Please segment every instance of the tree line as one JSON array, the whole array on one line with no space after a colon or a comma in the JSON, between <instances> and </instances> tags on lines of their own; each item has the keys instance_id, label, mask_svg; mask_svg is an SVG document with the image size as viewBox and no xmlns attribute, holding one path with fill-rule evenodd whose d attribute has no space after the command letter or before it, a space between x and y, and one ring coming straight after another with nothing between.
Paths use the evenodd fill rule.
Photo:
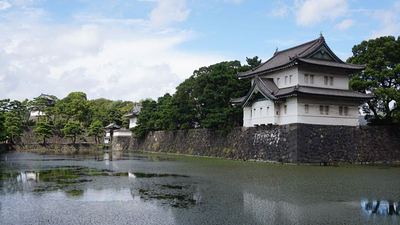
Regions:
<instances>
[{"instance_id":1,"label":"tree line","mask_svg":"<svg viewBox=\"0 0 400 225\"><path fill-rule=\"evenodd\" d=\"M137 126L132 130L138 137L144 137L149 131L206 128L223 131L230 131L233 127L242 125L242 108L231 106L230 99L245 96L250 86L250 81L237 79L236 74L256 67L261 64L261 60L257 57L246 58L246 64L242 65L240 61L225 61L195 70L191 76L178 85L174 94L166 94L156 100L146 99L140 102L142 107L138 117ZM11 142L22 133L23 128L33 125L27 118L29 110L33 107L45 113L34 125L35 133L45 144L46 138L55 134L70 137L74 143L77 137L83 133L94 136L97 142L104 132L103 127L112 122L127 128L128 120L122 116L131 110L134 103L127 101L113 101L105 99L87 100L86 94L81 92L74 92L60 100L53 96L55 104L49 106L47 98L36 98L31 101L27 100L21 101L0 100L0 141L7 140ZM400 122L400 108L398 104L400 100L400 37L387 36L361 42L352 48L353 55L346 61L350 63L367 65L365 70L351 77L350 87L354 90L364 93L372 93L375 97L363 106L366 118L371 124L391 124Z\"/></svg>"},{"instance_id":2,"label":"tree line","mask_svg":"<svg viewBox=\"0 0 400 225\"><path fill-rule=\"evenodd\" d=\"M20 136L25 129L32 128L38 139L44 144L48 138L54 135L70 138L74 144L80 135L93 136L97 143L103 135L104 131L104 127L110 123L115 123L121 126L127 126L128 122L124 115L130 112L134 104L132 101L115 101L103 99L88 100L86 94L82 92L72 92L62 99L58 99L56 96L46 95L42 95L32 100L27 100L21 101L5 99L0 101L0 141L4 142L15 143L16 139ZM37 112L35 121L29 119L32 111Z\"/></svg>"}]
</instances>

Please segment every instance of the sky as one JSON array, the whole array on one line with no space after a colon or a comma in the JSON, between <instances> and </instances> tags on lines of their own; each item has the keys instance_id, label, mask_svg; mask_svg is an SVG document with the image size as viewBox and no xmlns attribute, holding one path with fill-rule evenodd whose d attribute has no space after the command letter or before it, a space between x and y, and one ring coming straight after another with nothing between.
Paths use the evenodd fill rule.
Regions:
<instances>
[{"instance_id":1,"label":"sky","mask_svg":"<svg viewBox=\"0 0 400 225\"><path fill-rule=\"evenodd\" d=\"M22 100L26 98L32 99L42 93L55 95L62 98L72 91L84 91L90 99L101 98L136 101L147 98L156 98L168 92L173 94L176 86L190 76L198 68L223 61L238 60L244 63L247 57L259 56L264 61L271 57L276 48L280 50L315 39L322 33L331 48L343 61L352 56L351 48L364 40L387 35L400 36L400 0L245 0L0 0L0 99L6 98Z\"/></svg>"}]
</instances>

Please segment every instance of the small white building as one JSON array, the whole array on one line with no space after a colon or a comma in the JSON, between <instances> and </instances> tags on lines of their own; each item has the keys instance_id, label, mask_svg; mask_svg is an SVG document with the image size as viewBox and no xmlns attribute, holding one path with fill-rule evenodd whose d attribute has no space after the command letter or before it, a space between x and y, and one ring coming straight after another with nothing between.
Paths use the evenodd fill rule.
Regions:
<instances>
[{"instance_id":1,"label":"small white building","mask_svg":"<svg viewBox=\"0 0 400 225\"><path fill-rule=\"evenodd\" d=\"M125 117L129 118L129 129L133 128L137 126L137 118L140 112L142 107L141 106L140 104L135 104L131 112L125 115Z\"/></svg>"},{"instance_id":2,"label":"small white building","mask_svg":"<svg viewBox=\"0 0 400 225\"><path fill-rule=\"evenodd\" d=\"M43 113L43 108L46 107L50 107L54 106L57 99L55 96L44 94L42 94L33 100L37 103L39 104L37 106L33 106L30 110L29 120L37 121L39 117L45 116L46 115L44 111Z\"/></svg>"},{"instance_id":3,"label":"small white building","mask_svg":"<svg viewBox=\"0 0 400 225\"><path fill-rule=\"evenodd\" d=\"M299 123L329 125L340 125L355 126L359 125L359 106L373 96L349 90L349 75L362 71L366 66L345 63L335 55L326 43L322 35L318 39L281 51L276 51L271 58L252 70L238 74L239 79L251 79L251 87L246 96L232 100L232 104L243 106L243 126L248 127L271 124L282 125L286 124Z\"/></svg>"}]
</instances>

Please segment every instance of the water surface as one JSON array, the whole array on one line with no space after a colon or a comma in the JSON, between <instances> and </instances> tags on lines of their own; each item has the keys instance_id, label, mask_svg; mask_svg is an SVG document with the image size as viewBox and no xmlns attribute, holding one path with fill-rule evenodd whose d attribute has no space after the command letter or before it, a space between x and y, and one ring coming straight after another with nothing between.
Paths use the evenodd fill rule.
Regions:
<instances>
[{"instance_id":1,"label":"water surface","mask_svg":"<svg viewBox=\"0 0 400 225\"><path fill-rule=\"evenodd\" d=\"M90 156L57 156L22 153L10 153L0 155L0 224L169 224L400 224L400 168L396 167L358 166L332 167L279 165L273 164L178 156L135 154L115 154L107 153Z\"/></svg>"}]
</instances>

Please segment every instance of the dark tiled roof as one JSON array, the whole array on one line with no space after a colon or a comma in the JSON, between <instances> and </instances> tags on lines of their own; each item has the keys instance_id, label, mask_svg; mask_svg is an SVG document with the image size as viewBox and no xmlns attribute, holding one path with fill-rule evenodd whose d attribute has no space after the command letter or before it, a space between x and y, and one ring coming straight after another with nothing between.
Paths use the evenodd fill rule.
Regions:
<instances>
[{"instance_id":1,"label":"dark tiled roof","mask_svg":"<svg viewBox=\"0 0 400 225\"><path fill-rule=\"evenodd\" d=\"M253 77L257 75L266 74L278 70L290 67L294 65L299 61L302 60L303 63L308 63L316 65L327 66L340 67L355 70L361 70L365 67L356 65L348 64L339 59L330 49L327 45L323 36L319 37L319 38L305 43L285 50L275 52L273 56L268 60L257 67L249 71L243 72L238 74L238 77L241 78ZM331 56L334 61L309 59L309 57L323 47L327 50L329 55Z\"/></svg>"},{"instance_id":2,"label":"dark tiled roof","mask_svg":"<svg viewBox=\"0 0 400 225\"><path fill-rule=\"evenodd\" d=\"M325 66L331 67L335 67L347 69L351 69L360 70L365 69L365 66L363 65L358 65L346 63L340 63L332 61L323 60L313 59L299 58L298 60L302 62L304 62L310 64Z\"/></svg>"},{"instance_id":3,"label":"dark tiled roof","mask_svg":"<svg viewBox=\"0 0 400 225\"><path fill-rule=\"evenodd\" d=\"M239 98L232 99L231 103L235 105L245 105L249 100L253 94L256 88L267 98L273 101L286 98L292 96L304 95L315 96L329 96L347 98L351 99L366 100L373 98L373 95L367 94L362 93L350 90L334 89L314 87L304 86L294 86L286 88L278 89L274 83L270 80L265 83L265 79L258 78L257 76L250 90L246 96Z\"/></svg>"},{"instance_id":4,"label":"dark tiled roof","mask_svg":"<svg viewBox=\"0 0 400 225\"><path fill-rule=\"evenodd\" d=\"M306 86L294 86L292 87L284 88L279 90L275 95L279 98L283 98L292 95L304 94L309 95L331 96L348 98L365 99L369 99L373 97L374 96L370 95L350 90L331 89L327 88L312 87Z\"/></svg>"},{"instance_id":5,"label":"dark tiled roof","mask_svg":"<svg viewBox=\"0 0 400 225\"><path fill-rule=\"evenodd\" d=\"M245 104L250 98L257 88L258 91L265 97L272 100L277 100L277 98L274 94L279 91L279 89L271 79L262 79L258 77L256 77L252 86L250 90L247 94L246 96L239 98L231 99L231 103L234 104Z\"/></svg>"},{"instance_id":6,"label":"dark tiled roof","mask_svg":"<svg viewBox=\"0 0 400 225\"><path fill-rule=\"evenodd\" d=\"M104 128L107 129L118 129L122 128L114 123L112 123L108 125Z\"/></svg>"}]
</instances>

